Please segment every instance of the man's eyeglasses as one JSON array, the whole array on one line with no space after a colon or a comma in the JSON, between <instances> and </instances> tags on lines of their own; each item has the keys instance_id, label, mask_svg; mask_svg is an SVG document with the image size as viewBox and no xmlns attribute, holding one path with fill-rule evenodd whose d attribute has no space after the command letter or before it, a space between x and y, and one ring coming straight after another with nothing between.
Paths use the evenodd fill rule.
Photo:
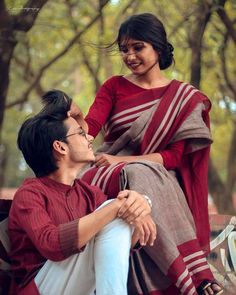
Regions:
<instances>
[{"instance_id":1,"label":"man's eyeglasses","mask_svg":"<svg viewBox=\"0 0 236 295\"><path fill-rule=\"evenodd\" d=\"M67 135L62 139L64 139L71 136L76 135L80 135L87 138L87 136L85 135L87 135L83 128L81 127L80 127L77 132L72 133Z\"/></svg>"}]
</instances>

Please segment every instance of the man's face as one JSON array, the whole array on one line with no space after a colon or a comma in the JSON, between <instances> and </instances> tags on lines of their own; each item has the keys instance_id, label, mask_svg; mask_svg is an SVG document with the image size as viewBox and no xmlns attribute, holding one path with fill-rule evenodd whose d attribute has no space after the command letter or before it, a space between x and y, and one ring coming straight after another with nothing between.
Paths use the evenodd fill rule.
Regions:
<instances>
[{"instance_id":1,"label":"man's face","mask_svg":"<svg viewBox=\"0 0 236 295\"><path fill-rule=\"evenodd\" d=\"M71 117L69 117L69 118L65 120L65 124L68 130L66 136L68 153L68 157L69 161L72 165L76 163L84 163L93 162L95 159L92 146L93 138L92 136L88 135L76 121L76 120Z\"/></svg>"}]
</instances>

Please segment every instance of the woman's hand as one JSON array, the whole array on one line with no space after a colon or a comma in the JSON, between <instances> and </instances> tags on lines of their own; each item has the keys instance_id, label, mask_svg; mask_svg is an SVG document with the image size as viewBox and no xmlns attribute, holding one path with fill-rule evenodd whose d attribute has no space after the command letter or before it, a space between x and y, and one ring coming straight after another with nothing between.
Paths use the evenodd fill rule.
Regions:
<instances>
[{"instance_id":1,"label":"woman's hand","mask_svg":"<svg viewBox=\"0 0 236 295\"><path fill-rule=\"evenodd\" d=\"M136 221L140 220L144 217L151 213L151 208L149 204L145 198L140 194L135 191L129 190L124 190L120 192L119 193L117 197L117 198L121 199L126 198L126 203L125 201L118 212L118 217L119 217L126 221L127 223L132 224Z\"/></svg>"},{"instance_id":2,"label":"woman's hand","mask_svg":"<svg viewBox=\"0 0 236 295\"><path fill-rule=\"evenodd\" d=\"M95 165L98 167L104 166L112 164L118 164L116 163L122 162L122 161L121 157L117 156L115 156L107 154L100 154L95 157Z\"/></svg>"},{"instance_id":3,"label":"woman's hand","mask_svg":"<svg viewBox=\"0 0 236 295\"><path fill-rule=\"evenodd\" d=\"M84 121L84 117L82 111L77 104L73 101L72 101L70 110L69 110L67 114L69 118L70 117L74 118L77 122L83 129L87 134L88 132L88 126L85 120Z\"/></svg>"},{"instance_id":4,"label":"woman's hand","mask_svg":"<svg viewBox=\"0 0 236 295\"><path fill-rule=\"evenodd\" d=\"M153 153L151 154L142 155L138 155L132 156L134 155L124 156L117 156L106 154L100 154L96 156L95 164L99 167L112 164L116 164L122 162L123 162L127 163L140 161L145 160L151 161L157 163L159 163L163 165L163 159L160 153Z\"/></svg>"}]
</instances>

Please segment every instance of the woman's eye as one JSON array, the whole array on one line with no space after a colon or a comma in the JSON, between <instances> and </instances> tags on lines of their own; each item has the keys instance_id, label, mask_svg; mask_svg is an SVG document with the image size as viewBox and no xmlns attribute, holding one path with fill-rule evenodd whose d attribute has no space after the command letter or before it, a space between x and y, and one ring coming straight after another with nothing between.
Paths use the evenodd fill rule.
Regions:
<instances>
[{"instance_id":1,"label":"woman's eye","mask_svg":"<svg viewBox=\"0 0 236 295\"><path fill-rule=\"evenodd\" d=\"M136 46L135 45L134 50L138 52L142 50L143 48L143 46Z\"/></svg>"},{"instance_id":2,"label":"woman's eye","mask_svg":"<svg viewBox=\"0 0 236 295\"><path fill-rule=\"evenodd\" d=\"M128 48L124 47L120 47L120 52L125 53L129 52L128 51Z\"/></svg>"}]
</instances>

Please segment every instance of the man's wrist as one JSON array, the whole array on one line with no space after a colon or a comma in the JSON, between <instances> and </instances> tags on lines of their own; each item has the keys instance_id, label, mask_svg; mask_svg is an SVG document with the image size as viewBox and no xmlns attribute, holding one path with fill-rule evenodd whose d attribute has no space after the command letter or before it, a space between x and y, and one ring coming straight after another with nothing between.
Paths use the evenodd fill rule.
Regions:
<instances>
[{"instance_id":1,"label":"man's wrist","mask_svg":"<svg viewBox=\"0 0 236 295\"><path fill-rule=\"evenodd\" d=\"M151 209L152 207L152 202L150 198L146 195L142 195L146 200L148 203L150 207Z\"/></svg>"},{"instance_id":2,"label":"man's wrist","mask_svg":"<svg viewBox=\"0 0 236 295\"><path fill-rule=\"evenodd\" d=\"M116 205L117 215L119 211L122 206L126 200L126 198L121 199L117 198L114 200L114 201Z\"/></svg>"}]
</instances>

